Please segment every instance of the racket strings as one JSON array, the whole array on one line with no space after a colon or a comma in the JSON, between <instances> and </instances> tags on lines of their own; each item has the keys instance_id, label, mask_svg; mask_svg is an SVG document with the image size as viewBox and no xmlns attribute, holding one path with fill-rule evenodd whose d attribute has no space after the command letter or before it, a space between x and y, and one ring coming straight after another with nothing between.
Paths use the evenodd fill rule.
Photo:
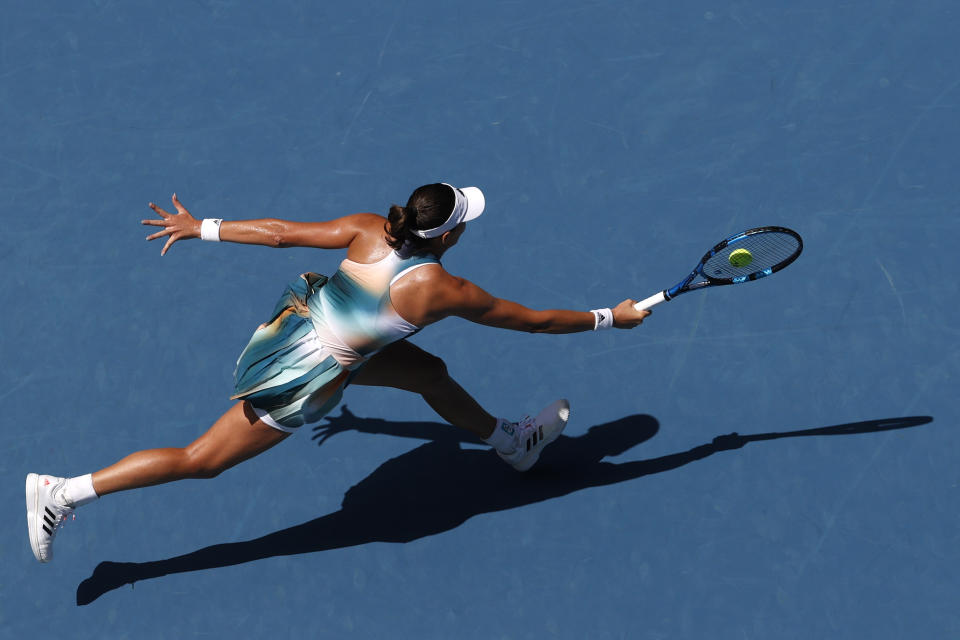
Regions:
<instances>
[{"instance_id":1,"label":"racket strings","mask_svg":"<svg viewBox=\"0 0 960 640\"><path fill-rule=\"evenodd\" d=\"M767 231L748 235L730 243L705 262L703 272L707 277L715 279L731 279L776 268L794 257L800 249L800 241L791 234L775 231ZM730 257L733 252L742 249L748 251L752 258L747 265L737 266L730 261Z\"/></svg>"}]
</instances>

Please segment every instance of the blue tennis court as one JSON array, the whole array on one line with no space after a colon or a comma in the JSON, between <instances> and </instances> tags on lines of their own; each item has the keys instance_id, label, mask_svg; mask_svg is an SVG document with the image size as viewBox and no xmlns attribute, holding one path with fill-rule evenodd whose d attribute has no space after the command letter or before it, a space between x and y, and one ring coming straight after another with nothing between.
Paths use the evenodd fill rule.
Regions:
<instances>
[{"instance_id":1,"label":"blue tennis court","mask_svg":"<svg viewBox=\"0 0 960 640\"><path fill-rule=\"evenodd\" d=\"M960 13L951 2L704 2L373 2L87 1L55 5L4 1L0 29L0 303L0 396L3 400L0 638L66 633L71 638L276 637L357 638L955 638L960 636L960 488L957 393L960 370L957 150L960 146ZM564 396L572 403L571 423L532 471L519 475L468 434L444 424L418 396L394 390L352 386L326 422L211 480L188 481L108 496L82 510L58 535L54 562L37 564L27 539L22 481L28 472L80 475L103 467L137 449L187 445L228 407L235 359L288 282L302 272L333 273L343 253L183 241L163 257L140 222L175 192L196 217L323 220L358 211L385 212L418 185L440 181L483 188L488 209L444 260L446 270L534 308L594 309L648 296L676 282L719 239L752 226L781 225L802 233L805 253L788 269L763 282L692 293L662 306L637 330L531 336L448 319L416 336L491 413L516 419Z\"/></svg>"}]
</instances>

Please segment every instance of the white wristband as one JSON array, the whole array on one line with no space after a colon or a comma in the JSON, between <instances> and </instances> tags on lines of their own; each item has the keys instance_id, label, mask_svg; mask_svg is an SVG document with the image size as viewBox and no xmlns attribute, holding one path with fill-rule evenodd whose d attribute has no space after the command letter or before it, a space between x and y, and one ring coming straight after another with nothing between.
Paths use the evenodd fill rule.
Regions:
<instances>
[{"instance_id":1,"label":"white wristband","mask_svg":"<svg viewBox=\"0 0 960 640\"><path fill-rule=\"evenodd\" d=\"M222 219L203 219L201 225L201 239L205 241L209 241L220 242L220 226L222 222Z\"/></svg>"},{"instance_id":2,"label":"white wristband","mask_svg":"<svg viewBox=\"0 0 960 640\"><path fill-rule=\"evenodd\" d=\"M608 308L602 309L591 310L595 318L595 323L594 330L609 329L613 327L613 313L611 309Z\"/></svg>"}]
</instances>

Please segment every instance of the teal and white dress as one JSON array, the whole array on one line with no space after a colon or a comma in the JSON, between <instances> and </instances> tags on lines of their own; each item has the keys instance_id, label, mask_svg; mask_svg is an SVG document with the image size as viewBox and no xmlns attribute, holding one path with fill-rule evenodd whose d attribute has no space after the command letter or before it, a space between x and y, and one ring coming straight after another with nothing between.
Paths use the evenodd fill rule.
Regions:
<instances>
[{"instance_id":1,"label":"teal and white dress","mask_svg":"<svg viewBox=\"0 0 960 640\"><path fill-rule=\"evenodd\" d=\"M392 304L389 293L390 286L412 270L439 261L432 255L401 256L392 251L387 257L375 263L364 264L345 259L331 278L312 273L303 274L288 286L275 307L271 320L258 327L238 360L234 377L235 399L247 399L264 423L290 433L302 426L315 424L340 401L344 387L352 375L372 356L387 345L410 336L420 329L399 316Z\"/></svg>"}]
</instances>

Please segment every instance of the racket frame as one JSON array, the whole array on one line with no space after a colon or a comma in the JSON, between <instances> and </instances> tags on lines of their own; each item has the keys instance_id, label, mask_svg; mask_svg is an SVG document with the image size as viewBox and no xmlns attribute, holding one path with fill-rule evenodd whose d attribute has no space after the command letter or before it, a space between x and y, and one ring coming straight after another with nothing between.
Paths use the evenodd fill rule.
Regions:
<instances>
[{"instance_id":1,"label":"racket frame","mask_svg":"<svg viewBox=\"0 0 960 640\"><path fill-rule=\"evenodd\" d=\"M776 226L765 226L751 229L738 233L723 240L707 252L688 276L672 287L651 296L635 304L634 309L639 310L649 309L658 304L671 300L681 294L690 291L707 287L740 284L769 276L791 264L801 253L803 249L803 242L801 236L796 232L788 228ZM798 243L798 248L791 256L771 267L744 275L731 278L718 278L707 275L703 270L706 263L715 255L727 247L754 235L768 232L777 232L792 236ZM693 282L697 277L701 277L705 280Z\"/></svg>"}]
</instances>

